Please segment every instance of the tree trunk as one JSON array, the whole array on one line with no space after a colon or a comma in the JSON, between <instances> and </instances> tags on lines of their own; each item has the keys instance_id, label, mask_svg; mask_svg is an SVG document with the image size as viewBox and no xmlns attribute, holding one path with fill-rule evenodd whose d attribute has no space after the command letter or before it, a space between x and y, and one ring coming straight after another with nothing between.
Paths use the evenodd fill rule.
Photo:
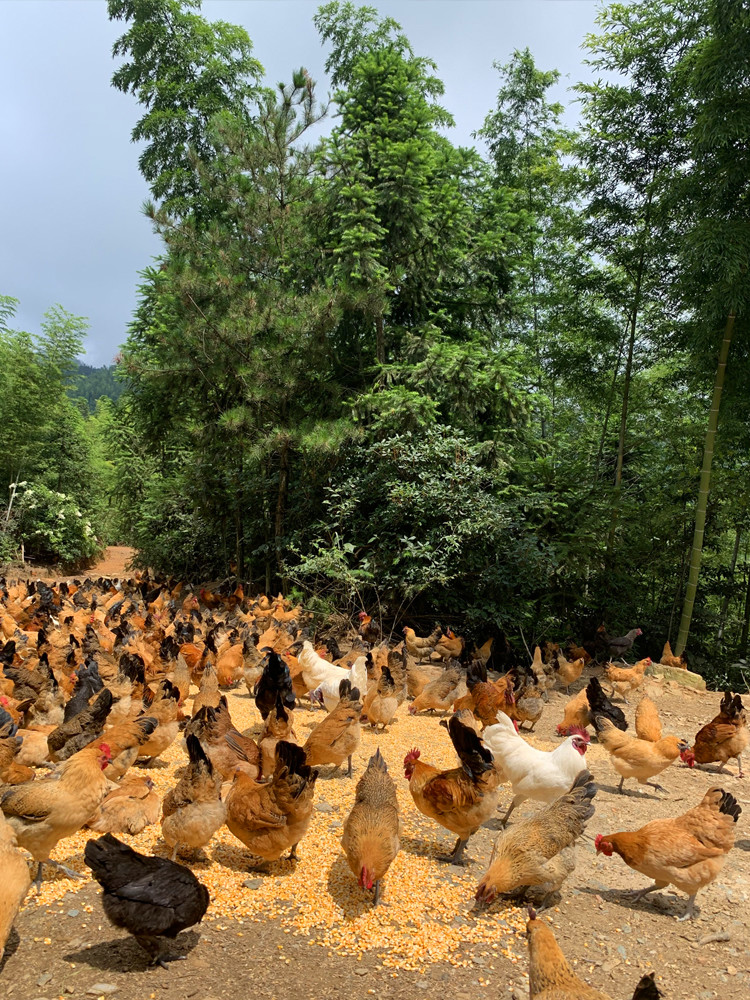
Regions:
<instances>
[{"instance_id":1,"label":"tree trunk","mask_svg":"<svg viewBox=\"0 0 750 1000\"><path fill-rule=\"evenodd\" d=\"M603 456L603 452L613 403L617 379L619 372L619 367L626 340L625 334L622 336L613 372L613 376L607 403L597 455L594 465L595 477L598 478L600 464Z\"/></svg>"},{"instance_id":2,"label":"tree trunk","mask_svg":"<svg viewBox=\"0 0 750 1000\"><path fill-rule=\"evenodd\" d=\"M280 457L278 490L275 517L275 531L276 569L278 576L282 578L281 538L283 534L284 516L288 484L289 462L289 443L286 439L282 446Z\"/></svg>"},{"instance_id":3,"label":"tree trunk","mask_svg":"<svg viewBox=\"0 0 750 1000\"><path fill-rule=\"evenodd\" d=\"M748 637L750 630L750 572L748 572L748 576L744 608L743 621L738 653L738 659L746 659L748 651Z\"/></svg>"},{"instance_id":4,"label":"tree trunk","mask_svg":"<svg viewBox=\"0 0 750 1000\"><path fill-rule=\"evenodd\" d=\"M734 582L734 577L742 533L741 527L737 525L735 539L729 573L729 591L723 599L719 619L720 624L717 636L718 643L722 641L725 628L727 614L732 595L731 588Z\"/></svg>"},{"instance_id":5,"label":"tree trunk","mask_svg":"<svg viewBox=\"0 0 750 1000\"><path fill-rule=\"evenodd\" d=\"M610 560L613 554L621 494L622 474L623 469L629 399L629 391L632 378L632 367L636 332L638 301L640 294L641 270L639 271L629 339L623 386L623 397L618 444L618 449L615 479L615 489L609 535L607 545L607 556Z\"/></svg>"},{"instance_id":6,"label":"tree trunk","mask_svg":"<svg viewBox=\"0 0 750 1000\"><path fill-rule=\"evenodd\" d=\"M384 319L382 313L376 317L376 351L378 363L383 364L385 363L385 346L384 323Z\"/></svg>"},{"instance_id":7,"label":"tree trunk","mask_svg":"<svg viewBox=\"0 0 750 1000\"><path fill-rule=\"evenodd\" d=\"M714 386L713 395L704 445L704 451L696 513L694 534L686 592L675 651L678 656L683 652L687 644L699 578L710 485L713 456L718 423L719 411L727 361L734 328L735 315L732 311L728 316L720 351Z\"/></svg>"}]
</instances>

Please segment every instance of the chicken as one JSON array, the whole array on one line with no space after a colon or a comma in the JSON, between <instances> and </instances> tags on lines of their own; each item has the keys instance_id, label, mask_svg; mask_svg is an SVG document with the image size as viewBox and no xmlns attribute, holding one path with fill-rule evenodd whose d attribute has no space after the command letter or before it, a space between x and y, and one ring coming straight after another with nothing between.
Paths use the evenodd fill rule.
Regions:
<instances>
[{"instance_id":1,"label":"chicken","mask_svg":"<svg viewBox=\"0 0 750 1000\"><path fill-rule=\"evenodd\" d=\"M389 668L384 666L378 681L375 696L370 703L367 711L368 721L374 730L379 724L383 730L394 719L398 706L395 684Z\"/></svg>"},{"instance_id":2,"label":"chicken","mask_svg":"<svg viewBox=\"0 0 750 1000\"><path fill-rule=\"evenodd\" d=\"M311 731L303 748L307 764L312 767L324 764L335 764L334 773L347 758L348 760L348 776L352 777L352 755L359 745L361 733L360 718L362 707L359 697L359 689L352 688L350 680L345 679L340 682L340 699L338 705Z\"/></svg>"},{"instance_id":3,"label":"chicken","mask_svg":"<svg viewBox=\"0 0 750 1000\"><path fill-rule=\"evenodd\" d=\"M589 709L589 717L591 725L595 716L606 717L617 728L624 732L629 728L623 710L612 703L605 694L598 679L594 677L590 681L585 690Z\"/></svg>"},{"instance_id":4,"label":"chicken","mask_svg":"<svg viewBox=\"0 0 750 1000\"><path fill-rule=\"evenodd\" d=\"M179 724L181 716L179 708L180 691L167 680L163 680L160 685L156 696L152 697L144 693L144 705L148 713L149 718L155 718L158 724L150 738L140 747L139 758L147 758L150 766L174 741L179 733Z\"/></svg>"},{"instance_id":5,"label":"chicken","mask_svg":"<svg viewBox=\"0 0 750 1000\"><path fill-rule=\"evenodd\" d=\"M692 919L696 894L715 879L723 867L728 853L734 845L735 825L742 810L735 798L718 786L708 790L699 804L679 817L652 821L636 831L595 836L596 851L609 857L616 852L629 867L653 879L654 884L633 894L631 898L636 901L651 892L671 884L688 895L688 906L682 919Z\"/></svg>"},{"instance_id":6,"label":"chicken","mask_svg":"<svg viewBox=\"0 0 750 1000\"><path fill-rule=\"evenodd\" d=\"M554 673L552 667L545 664L540 647L536 645L530 668L536 679L537 685L543 693L545 700L549 700L547 692L553 687L555 682Z\"/></svg>"},{"instance_id":7,"label":"chicken","mask_svg":"<svg viewBox=\"0 0 750 1000\"><path fill-rule=\"evenodd\" d=\"M585 730L588 726L593 724L589 712L589 706L586 688L582 688L565 706L563 720L556 727L557 734L561 736L569 736L574 729Z\"/></svg>"},{"instance_id":8,"label":"chicken","mask_svg":"<svg viewBox=\"0 0 750 1000\"><path fill-rule=\"evenodd\" d=\"M295 859L297 845L307 831L311 822L315 783L319 772L306 764L304 751L291 742L279 741L276 748L276 764L271 781L259 784L241 772L237 774L226 800L227 815L226 822L228 829L254 854L268 861L276 861L286 849L290 849L289 859Z\"/></svg>"},{"instance_id":9,"label":"chicken","mask_svg":"<svg viewBox=\"0 0 750 1000\"><path fill-rule=\"evenodd\" d=\"M264 727L258 739L258 744L262 758L261 774L266 775L271 775L275 767L275 754L276 746L280 740L289 740L294 741L295 737L293 732L294 718L294 713L285 709L282 696L278 692L276 704L265 720Z\"/></svg>"},{"instance_id":10,"label":"chicken","mask_svg":"<svg viewBox=\"0 0 750 1000\"><path fill-rule=\"evenodd\" d=\"M375 623L370 615L363 611L358 614L359 624L358 631L363 640L371 645L376 645L382 641L383 637L381 627Z\"/></svg>"},{"instance_id":11,"label":"chicken","mask_svg":"<svg viewBox=\"0 0 750 1000\"><path fill-rule=\"evenodd\" d=\"M194 715L205 705L212 707L217 707L221 696L219 690L218 681L218 677L212 663L209 660L206 664L200 683L199 692L194 696L192 707L192 714Z\"/></svg>"},{"instance_id":12,"label":"chicken","mask_svg":"<svg viewBox=\"0 0 750 1000\"><path fill-rule=\"evenodd\" d=\"M190 763L176 787L165 796L162 805L162 835L165 843L172 848L171 860L175 860L180 847L189 847L195 852L207 845L215 833L224 823L226 816L226 805L221 800L221 777L214 769L195 734L189 734L186 741Z\"/></svg>"},{"instance_id":13,"label":"chicken","mask_svg":"<svg viewBox=\"0 0 750 1000\"><path fill-rule=\"evenodd\" d=\"M263 671L255 687L254 692L256 705L264 721L276 704L277 694L281 693L285 707L290 710L294 708L295 702L290 671L288 666L274 650L267 647L263 650L267 655Z\"/></svg>"},{"instance_id":14,"label":"chicken","mask_svg":"<svg viewBox=\"0 0 750 1000\"><path fill-rule=\"evenodd\" d=\"M446 635L442 635L434 647L433 654L446 661L460 658L463 652L466 643L462 637L458 637L448 628ZM485 660L485 666L487 661Z\"/></svg>"},{"instance_id":15,"label":"chicken","mask_svg":"<svg viewBox=\"0 0 750 1000\"><path fill-rule=\"evenodd\" d=\"M428 682L420 693L409 707L409 713L413 715L423 711L430 711L449 712L454 702L466 695L467 690L464 672L457 663L441 671L439 676L434 680Z\"/></svg>"},{"instance_id":16,"label":"chicken","mask_svg":"<svg viewBox=\"0 0 750 1000\"><path fill-rule=\"evenodd\" d=\"M405 642L407 651L418 663L422 660L428 660L435 647L442 637L442 631L438 626L428 637L423 637L417 636L414 630L408 626L404 626L402 631L405 637Z\"/></svg>"},{"instance_id":17,"label":"chicken","mask_svg":"<svg viewBox=\"0 0 750 1000\"><path fill-rule=\"evenodd\" d=\"M581 675L584 666L584 662L583 658L579 658L573 661L569 661L558 652L551 662L555 671L555 679L560 687L564 686L567 694L571 685L577 681Z\"/></svg>"},{"instance_id":18,"label":"chicken","mask_svg":"<svg viewBox=\"0 0 750 1000\"><path fill-rule=\"evenodd\" d=\"M232 722L225 697L222 696L219 706L215 709L205 705L188 724L185 731L186 737L193 732L199 739L214 768L223 780L231 780L238 768L257 780L261 774L261 753L259 747L252 738L244 736L237 731Z\"/></svg>"},{"instance_id":19,"label":"chicken","mask_svg":"<svg viewBox=\"0 0 750 1000\"><path fill-rule=\"evenodd\" d=\"M379 749L370 759L367 767L356 787L355 802L344 824L341 844L350 868L363 889L374 889L373 906L379 902L380 883L397 854L400 846L399 834L400 830L399 810L395 786Z\"/></svg>"},{"instance_id":20,"label":"chicken","mask_svg":"<svg viewBox=\"0 0 750 1000\"><path fill-rule=\"evenodd\" d=\"M141 748L152 736L158 725L156 718L142 716L131 722L124 722L105 731L105 736L112 752L112 761L107 776L109 780L116 781L123 777L136 760L141 752Z\"/></svg>"},{"instance_id":21,"label":"chicken","mask_svg":"<svg viewBox=\"0 0 750 1000\"><path fill-rule=\"evenodd\" d=\"M682 760L690 765L720 762L719 774L729 759L733 757L737 759L739 769L738 777L743 777L742 762L742 754L748 744L750 737L748 732L746 714L740 696L727 691L720 702L720 713L697 733L693 747L681 754Z\"/></svg>"},{"instance_id":22,"label":"chicken","mask_svg":"<svg viewBox=\"0 0 750 1000\"><path fill-rule=\"evenodd\" d=\"M666 791L660 785L647 780L658 775L679 757L682 751L688 749L688 743L672 735L664 737L654 743L631 736L618 730L609 720L595 715L594 722L599 741L609 753L612 765L621 776L618 791L623 792L623 784L626 779L635 778L639 783L649 785L661 791Z\"/></svg>"},{"instance_id":23,"label":"chicken","mask_svg":"<svg viewBox=\"0 0 750 1000\"><path fill-rule=\"evenodd\" d=\"M626 693L637 690L644 682L646 669L652 662L650 658L646 658L639 661L631 668L621 668L610 663L605 668L605 675L612 684L614 689L627 704Z\"/></svg>"},{"instance_id":24,"label":"chicken","mask_svg":"<svg viewBox=\"0 0 750 1000\"><path fill-rule=\"evenodd\" d=\"M50 733L47 740L50 758L54 761L64 761L97 739L102 732L112 706L112 694L106 687L99 694L91 707L83 710L68 721L63 723Z\"/></svg>"},{"instance_id":25,"label":"chicken","mask_svg":"<svg viewBox=\"0 0 750 1000\"><path fill-rule=\"evenodd\" d=\"M380 668L387 666L391 674L394 683L396 700L399 706L406 700L408 683L408 654L404 643L399 647L385 651L376 649L374 653L380 659L385 658L385 663L379 663Z\"/></svg>"},{"instance_id":26,"label":"chicken","mask_svg":"<svg viewBox=\"0 0 750 1000\"><path fill-rule=\"evenodd\" d=\"M349 679L349 671L332 663L318 655L309 640L304 640L298 659L301 676L307 691L312 691L316 689L326 681L337 684L344 679Z\"/></svg>"},{"instance_id":27,"label":"chicken","mask_svg":"<svg viewBox=\"0 0 750 1000\"><path fill-rule=\"evenodd\" d=\"M608 995L589 986L577 976L566 960L554 937L554 933L548 925L538 919L535 911L529 907L529 920L526 927L529 952L529 1000L612 1000ZM643 976L635 988L632 1000L658 1000L662 995L654 983L654 972Z\"/></svg>"},{"instance_id":28,"label":"chicken","mask_svg":"<svg viewBox=\"0 0 750 1000\"><path fill-rule=\"evenodd\" d=\"M532 684L527 683L518 693L513 704L506 709L506 713L512 719L522 724L529 723L529 731L533 731L543 713L544 707L543 691L536 683Z\"/></svg>"},{"instance_id":29,"label":"chicken","mask_svg":"<svg viewBox=\"0 0 750 1000\"><path fill-rule=\"evenodd\" d=\"M490 637L479 647L475 646L471 652L471 659L479 660L486 667L492 653L494 642L494 638Z\"/></svg>"},{"instance_id":30,"label":"chicken","mask_svg":"<svg viewBox=\"0 0 750 1000\"><path fill-rule=\"evenodd\" d=\"M662 728L656 704L645 694L640 700L635 712L635 730L638 738L650 742L658 742L662 736Z\"/></svg>"},{"instance_id":31,"label":"chicken","mask_svg":"<svg viewBox=\"0 0 750 1000\"><path fill-rule=\"evenodd\" d=\"M105 742L98 742L85 748L65 761L58 769L55 776L14 787L4 793L0 802L0 809L15 832L19 845L29 851L38 864L35 882L38 890L41 885L43 862L62 871L68 878L81 878L79 874L49 859L49 854L59 841L78 832L95 812L108 790L108 782L104 772L111 760L110 748Z\"/></svg>"},{"instance_id":32,"label":"chicken","mask_svg":"<svg viewBox=\"0 0 750 1000\"><path fill-rule=\"evenodd\" d=\"M188 665L182 653L178 652L176 659L175 666L170 679L172 684L178 689L180 697L178 702L182 703L189 694L191 677Z\"/></svg>"},{"instance_id":33,"label":"chicken","mask_svg":"<svg viewBox=\"0 0 750 1000\"><path fill-rule=\"evenodd\" d=\"M339 687L342 680L333 676L323 680L317 688L310 692L310 698L313 703L322 703L328 712L332 711L339 702ZM367 663L366 654L356 658L344 675L343 679L347 679L351 684L353 688L357 688L361 692L365 690L367 683ZM395 682L392 693L395 697Z\"/></svg>"},{"instance_id":34,"label":"chicken","mask_svg":"<svg viewBox=\"0 0 750 1000\"><path fill-rule=\"evenodd\" d=\"M97 840L90 840L85 847L84 860L103 889L102 902L105 914L113 925L127 930L150 956L154 965L164 965L166 960L161 954L162 938L175 938L181 931L201 921L210 903L209 892L188 868L166 859L139 854L110 834L106 834Z\"/></svg>"},{"instance_id":35,"label":"chicken","mask_svg":"<svg viewBox=\"0 0 750 1000\"><path fill-rule=\"evenodd\" d=\"M147 777L129 777L110 792L104 799L95 813L86 824L89 828L100 833L125 833L135 836L148 826L158 822L161 811L161 800L154 788L153 781Z\"/></svg>"},{"instance_id":36,"label":"chicken","mask_svg":"<svg viewBox=\"0 0 750 1000\"><path fill-rule=\"evenodd\" d=\"M493 684L487 680L486 669L477 661L473 661L468 667L466 679L468 694L454 703L454 709L469 708L485 727L497 724L499 714L508 714L514 704L513 685L511 676L507 675Z\"/></svg>"},{"instance_id":37,"label":"chicken","mask_svg":"<svg viewBox=\"0 0 750 1000\"><path fill-rule=\"evenodd\" d=\"M552 751L539 750L531 746L517 733L511 720L504 716L499 723L484 730L483 738L503 776L512 786L513 798L503 821L504 826L515 808L528 799L544 802L552 802L570 789L578 775L586 769L584 758L590 739L586 731L576 731Z\"/></svg>"},{"instance_id":38,"label":"chicken","mask_svg":"<svg viewBox=\"0 0 750 1000\"><path fill-rule=\"evenodd\" d=\"M688 669L688 660L684 650L681 655L677 656L673 654L669 640L667 640L664 645L661 657L659 663L676 669Z\"/></svg>"},{"instance_id":39,"label":"chicken","mask_svg":"<svg viewBox=\"0 0 750 1000\"><path fill-rule=\"evenodd\" d=\"M409 697L416 699L424 691L425 687L433 681L440 679L444 672L444 668L439 664L426 664L418 665L412 659L407 663L406 672L407 692Z\"/></svg>"},{"instance_id":40,"label":"chicken","mask_svg":"<svg viewBox=\"0 0 750 1000\"><path fill-rule=\"evenodd\" d=\"M249 694L252 696L255 686L262 675L265 659L257 647L258 638L257 634L253 634L247 644L247 650L245 654L243 673L243 677Z\"/></svg>"},{"instance_id":41,"label":"chicken","mask_svg":"<svg viewBox=\"0 0 750 1000\"><path fill-rule=\"evenodd\" d=\"M233 687L243 678L245 653L248 647L247 640L231 642L229 638L218 649L216 660L216 669L219 686L225 688Z\"/></svg>"},{"instance_id":42,"label":"chicken","mask_svg":"<svg viewBox=\"0 0 750 1000\"><path fill-rule=\"evenodd\" d=\"M572 660L582 658L585 665L592 659L591 654L582 646L576 645L572 642L570 642L564 646L566 657Z\"/></svg>"},{"instance_id":43,"label":"chicken","mask_svg":"<svg viewBox=\"0 0 750 1000\"><path fill-rule=\"evenodd\" d=\"M17 758L23 744L23 739L17 735L18 730L14 722L3 728L2 732L8 732L7 736L0 736L0 784L17 785L34 780L36 775L31 767L18 763Z\"/></svg>"},{"instance_id":44,"label":"chicken","mask_svg":"<svg viewBox=\"0 0 750 1000\"><path fill-rule=\"evenodd\" d=\"M464 725L454 716L450 720L448 729L451 740L461 763L459 767L444 771L420 760L420 749L414 748L404 758L405 776L409 782L409 789L418 810L458 836L453 853L447 860L454 864L462 864L464 851L469 839L492 814L498 805L501 776L494 764L492 754L474 730Z\"/></svg>"},{"instance_id":45,"label":"chicken","mask_svg":"<svg viewBox=\"0 0 750 1000\"><path fill-rule=\"evenodd\" d=\"M17 847L15 832L0 813L0 869L3 879L3 888L0 894L0 966L1 968L4 950L13 922L29 888L30 882L27 862Z\"/></svg>"},{"instance_id":46,"label":"chicken","mask_svg":"<svg viewBox=\"0 0 750 1000\"><path fill-rule=\"evenodd\" d=\"M636 638L642 634L641 628L635 628L629 631L625 636L619 637L610 637L602 625L599 630L607 646L610 659L621 659L631 648Z\"/></svg>"},{"instance_id":47,"label":"chicken","mask_svg":"<svg viewBox=\"0 0 750 1000\"><path fill-rule=\"evenodd\" d=\"M594 814L593 799L597 790L590 773L586 769L578 775L570 791L499 837L494 846L489 869L480 882L476 894L476 900L490 904L498 895L508 898L530 896L542 906L549 896L557 892L575 865L575 843L584 831L587 822Z\"/></svg>"}]
</instances>

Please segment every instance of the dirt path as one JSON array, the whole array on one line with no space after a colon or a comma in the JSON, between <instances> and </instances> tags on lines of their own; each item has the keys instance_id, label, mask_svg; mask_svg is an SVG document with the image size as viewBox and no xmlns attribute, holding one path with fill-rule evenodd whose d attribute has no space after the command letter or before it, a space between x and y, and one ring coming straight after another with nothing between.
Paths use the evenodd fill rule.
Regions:
<instances>
[{"instance_id":1,"label":"dirt path","mask_svg":"<svg viewBox=\"0 0 750 1000\"><path fill-rule=\"evenodd\" d=\"M63 578L54 566L36 566L28 563L24 569L13 571L10 576L26 577L44 580L66 580L103 577L112 578L118 578L132 576L132 570L128 567L136 553L136 549L126 546L108 546L101 557L91 568Z\"/></svg>"}]
</instances>

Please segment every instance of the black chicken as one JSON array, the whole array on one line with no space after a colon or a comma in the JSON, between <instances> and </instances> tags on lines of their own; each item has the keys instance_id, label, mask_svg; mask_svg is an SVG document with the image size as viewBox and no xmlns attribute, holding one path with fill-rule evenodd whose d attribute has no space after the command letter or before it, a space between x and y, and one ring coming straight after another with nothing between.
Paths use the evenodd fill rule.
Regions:
<instances>
[{"instance_id":1,"label":"black chicken","mask_svg":"<svg viewBox=\"0 0 750 1000\"><path fill-rule=\"evenodd\" d=\"M622 709L612 703L605 694L598 679L594 676L586 687L586 694L592 720L597 716L602 716L608 719L619 729L624 732L629 727Z\"/></svg>"},{"instance_id":2,"label":"black chicken","mask_svg":"<svg viewBox=\"0 0 750 1000\"><path fill-rule=\"evenodd\" d=\"M291 675L287 665L276 652L269 647L265 647L262 651L267 654L267 659L262 673L254 688L254 694L257 706L264 721L276 704L277 694L281 693L283 706L291 710L295 707L295 696L293 691Z\"/></svg>"},{"instance_id":3,"label":"black chicken","mask_svg":"<svg viewBox=\"0 0 750 1000\"><path fill-rule=\"evenodd\" d=\"M210 903L209 891L186 866L158 857L150 857L137 853L109 833L96 840L90 840L85 847L84 860L103 889L102 903L106 915L112 924L129 931L151 958L153 964L165 967L167 959L161 955L162 939L175 937L183 930L201 921Z\"/></svg>"}]
</instances>

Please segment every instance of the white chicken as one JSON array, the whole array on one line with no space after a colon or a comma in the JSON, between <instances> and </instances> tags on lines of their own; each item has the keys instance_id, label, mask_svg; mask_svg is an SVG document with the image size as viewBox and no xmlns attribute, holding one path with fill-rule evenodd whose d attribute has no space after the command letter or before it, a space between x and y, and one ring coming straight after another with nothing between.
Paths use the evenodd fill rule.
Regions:
<instances>
[{"instance_id":1,"label":"white chicken","mask_svg":"<svg viewBox=\"0 0 750 1000\"><path fill-rule=\"evenodd\" d=\"M514 798L502 822L505 826L514 809L528 799L544 802L551 802L567 792L579 774L587 768L584 758L590 738L587 732L573 727L573 733L552 751L539 750L530 745L518 734L512 721L506 716L501 715L498 724L487 727L482 734L482 740L492 752L496 765L511 784Z\"/></svg>"},{"instance_id":2,"label":"white chicken","mask_svg":"<svg viewBox=\"0 0 750 1000\"><path fill-rule=\"evenodd\" d=\"M315 651L310 641L306 640L300 653L298 659L302 672L303 680L310 690L311 701L323 702L328 712L332 711L340 702L339 687L341 680L349 680L353 688L358 688L361 693L367 691L367 678L366 659L364 655L357 658L349 669L339 667L320 657Z\"/></svg>"}]
</instances>

